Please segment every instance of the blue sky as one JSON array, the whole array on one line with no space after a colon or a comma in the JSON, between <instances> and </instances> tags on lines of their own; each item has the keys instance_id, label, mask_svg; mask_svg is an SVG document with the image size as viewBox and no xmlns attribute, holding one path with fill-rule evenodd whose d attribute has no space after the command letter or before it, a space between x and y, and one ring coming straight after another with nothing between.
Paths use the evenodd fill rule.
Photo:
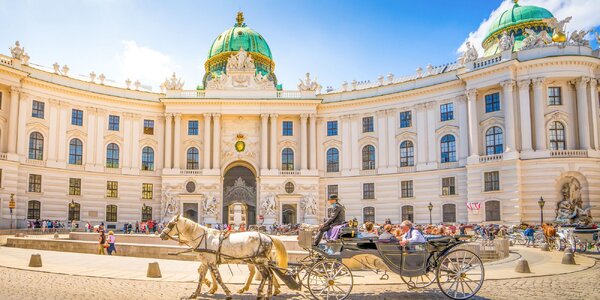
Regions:
<instances>
[{"instance_id":1,"label":"blue sky","mask_svg":"<svg viewBox=\"0 0 600 300\"><path fill-rule=\"evenodd\" d=\"M34 63L50 67L55 62L68 65L74 74L104 73L109 78L121 84L126 78L137 79L157 90L158 84L175 70L186 82L186 88L194 88L202 79L207 52L215 37L234 24L236 11L244 11L247 25L262 34L270 45L276 65L276 73L285 89L295 89L299 79L308 71L324 86L338 86L344 81L376 80L377 76L391 72L399 76L413 73L418 66L445 64L454 61L458 55L457 50L469 36L476 40L481 23L498 7L507 7L512 1L487 0L373 1L316 1L306 0L298 1L250 0L240 1L167 1L99 0L64 1L0 0L0 11L9 12L2 17L4 31L0 38L0 45L5 46L1 53L8 54L8 47L19 39ZM521 0L522 5L539 5L558 10L557 17L568 13L574 16L574 24L591 28L599 25L600 6L596 0Z\"/></svg>"}]
</instances>

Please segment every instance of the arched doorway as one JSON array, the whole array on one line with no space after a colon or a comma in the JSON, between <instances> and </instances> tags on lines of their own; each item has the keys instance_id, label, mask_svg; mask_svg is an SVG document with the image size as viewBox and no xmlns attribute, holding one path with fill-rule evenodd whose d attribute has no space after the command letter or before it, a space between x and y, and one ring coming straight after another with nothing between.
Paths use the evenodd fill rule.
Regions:
<instances>
[{"instance_id":1,"label":"arched doorway","mask_svg":"<svg viewBox=\"0 0 600 300\"><path fill-rule=\"evenodd\" d=\"M256 177L254 171L243 165L239 165L230 168L226 171L223 180L223 223L233 223L242 222L248 225L256 225L257 200L256 189ZM230 215L230 211L234 215Z\"/></svg>"},{"instance_id":2,"label":"arched doorway","mask_svg":"<svg viewBox=\"0 0 600 300\"><path fill-rule=\"evenodd\" d=\"M297 205L295 204L283 204L282 207L282 224L289 225L295 225L298 223L297 216Z\"/></svg>"}]
</instances>

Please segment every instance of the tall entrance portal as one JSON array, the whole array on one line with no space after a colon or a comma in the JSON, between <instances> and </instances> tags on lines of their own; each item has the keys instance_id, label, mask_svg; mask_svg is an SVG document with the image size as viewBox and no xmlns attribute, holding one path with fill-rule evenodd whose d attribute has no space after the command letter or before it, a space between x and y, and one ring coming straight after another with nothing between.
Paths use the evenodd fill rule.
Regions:
<instances>
[{"instance_id":1,"label":"tall entrance portal","mask_svg":"<svg viewBox=\"0 0 600 300\"><path fill-rule=\"evenodd\" d=\"M244 166L236 166L226 171L223 181L223 222L232 225L239 225L243 223L247 226L256 224L257 199L256 186L256 176L250 169Z\"/></svg>"}]
</instances>

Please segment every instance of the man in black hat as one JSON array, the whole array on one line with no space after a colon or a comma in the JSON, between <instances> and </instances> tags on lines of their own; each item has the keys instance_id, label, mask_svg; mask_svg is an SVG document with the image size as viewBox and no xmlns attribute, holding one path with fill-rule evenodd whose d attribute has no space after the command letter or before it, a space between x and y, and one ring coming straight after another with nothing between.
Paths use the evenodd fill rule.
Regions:
<instances>
[{"instance_id":1,"label":"man in black hat","mask_svg":"<svg viewBox=\"0 0 600 300\"><path fill-rule=\"evenodd\" d=\"M322 238L323 234L333 227L337 225L343 224L345 221L345 209L342 205L338 203L338 199L337 195L333 194L328 198L328 203L332 206L333 210L330 215L328 220L320 226L319 231L314 241L313 245L316 246L319 244Z\"/></svg>"}]
</instances>

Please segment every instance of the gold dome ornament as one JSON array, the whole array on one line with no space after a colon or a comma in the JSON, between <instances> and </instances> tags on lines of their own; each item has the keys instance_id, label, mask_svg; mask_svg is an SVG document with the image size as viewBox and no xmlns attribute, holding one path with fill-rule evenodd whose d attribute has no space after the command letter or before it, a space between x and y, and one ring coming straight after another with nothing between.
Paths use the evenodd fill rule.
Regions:
<instances>
[{"instance_id":1,"label":"gold dome ornament","mask_svg":"<svg viewBox=\"0 0 600 300\"><path fill-rule=\"evenodd\" d=\"M237 137L238 140L236 141L235 146L235 150L238 152L244 152L245 150L245 144L244 140L245 136L242 134L238 134Z\"/></svg>"},{"instance_id":2,"label":"gold dome ornament","mask_svg":"<svg viewBox=\"0 0 600 300\"><path fill-rule=\"evenodd\" d=\"M565 43L567 40L567 35L561 32L555 32L552 36L552 41L558 43Z\"/></svg>"}]
</instances>

